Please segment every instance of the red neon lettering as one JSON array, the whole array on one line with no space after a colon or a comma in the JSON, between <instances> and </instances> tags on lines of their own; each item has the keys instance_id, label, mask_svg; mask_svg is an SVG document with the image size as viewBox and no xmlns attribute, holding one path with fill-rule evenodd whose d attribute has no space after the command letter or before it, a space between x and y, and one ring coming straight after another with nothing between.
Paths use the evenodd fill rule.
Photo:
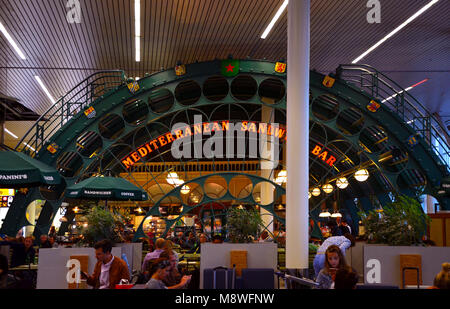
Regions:
<instances>
[{"instance_id":1,"label":"red neon lettering","mask_svg":"<svg viewBox=\"0 0 450 309\"><path fill-rule=\"evenodd\" d=\"M212 131L221 131L221 129L218 123L216 122L213 123Z\"/></svg>"},{"instance_id":2,"label":"red neon lettering","mask_svg":"<svg viewBox=\"0 0 450 309\"><path fill-rule=\"evenodd\" d=\"M203 131L204 133L208 133L211 132L210 127L210 123L204 123L203 126Z\"/></svg>"},{"instance_id":3,"label":"red neon lettering","mask_svg":"<svg viewBox=\"0 0 450 309\"><path fill-rule=\"evenodd\" d=\"M176 130L178 131L175 131L177 139L182 138L183 138L183 135L181 130Z\"/></svg>"},{"instance_id":4,"label":"red neon lettering","mask_svg":"<svg viewBox=\"0 0 450 309\"><path fill-rule=\"evenodd\" d=\"M167 133L166 136L166 140L167 138L168 143L170 143L174 141L173 135L171 133Z\"/></svg>"},{"instance_id":5,"label":"red neon lettering","mask_svg":"<svg viewBox=\"0 0 450 309\"><path fill-rule=\"evenodd\" d=\"M330 157L326 163L330 166L334 166L332 165L336 162L336 158L334 156L330 156Z\"/></svg>"},{"instance_id":6,"label":"red neon lettering","mask_svg":"<svg viewBox=\"0 0 450 309\"><path fill-rule=\"evenodd\" d=\"M141 157L145 157L148 153L147 149L143 147L142 147L138 149L138 151Z\"/></svg>"},{"instance_id":7,"label":"red neon lettering","mask_svg":"<svg viewBox=\"0 0 450 309\"><path fill-rule=\"evenodd\" d=\"M202 126L201 124L198 124L194 125L194 134L202 134Z\"/></svg>"},{"instance_id":8,"label":"red neon lettering","mask_svg":"<svg viewBox=\"0 0 450 309\"><path fill-rule=\"evenodd\" d=\"M275 134L276 136L277 134L280 139L284 136L285 130L278 128L276 128L275 130Z\"/></svg>"},{"instance_id":9,"label":"red neon lettering","mask_svg":"<svg viewBox=\"0 0 450 309\"><path fill-rule=\"evenodd\" d=\"M326 156L327 158L328 153L329 152L325 151L323 153L318 156L318 157L324 161L326 161Z\"/></svg>"},{"instance_id":10,"label":"red neon lettering","mask_svg":"<svg viewBox=\"0 0 450 309\"><path fill-rule=\"evenodd\" d=\"M158 137L159 142L161 147L165 146L167 143L164 136L159 136L161 137Z\"/></svg>"},{"instance_id":11,"label":"red neon lettering","mask_svg":"<svg viewBox=\"0 0 450 309\"><path fill-rule=\"evenodd\" d=\"M149 153L153 152L152 151L152 148L151 150L150 144L146 143L148 144L145 144L146 147Z\"/></svg>"},{"instance_id":12,"label":"red neon lettering","mask_svg":"<svg viewBox=\"0 0 450 309\"><path fill-rule=\"evenodd\" d=\"M248 130L250 133L250 131L256 133L256 127L255 123L250 123Z\"/></svg>"},{"instance_id":13,"label":"red neon lettering","mask_svg":"<svg viewBox=\"0 0 450 309\"><path fill-rule=\"evenodd\" d=\"M127 159L122 160L122 164L125 165L125 166L127 169L134 165L134 163L130 157L125 158Z\"/></svg>"},{"instance_id":14,"label":"red neon lettering","mask_svg":"<svg viewBox=\"0 0 450 309\"><path fill-rule=\"evenodd\" d=\"M265 123L261 123L260 122L259 127L258 133L261 134L261 133L266 134L267 132L267 124Z\"/></svg>"},{"instance_id":15,"label":"red neon lettering","mask_svg":"<svg viewBox=\"0 0 450 309\"><path fill-rule=\"evenodd\" d=\"M227 121L223 121L222 124L222 130L227 131L229 130L229 122Z\"/></svg>"},{"instance_id":16,"label":"red neon lettering","mask_svg":"<svg viewBox=\"0 0 450 309\"><path fill-rule=\"evenodd\" d=\"M156 139L152 141L151 140L150 144L153 145L153 146L155 150L159 148L156 143L158 141Z\"/></svg>"},{"instance_id":17,"label":"red neon lettering","mask_svg":"<svg viewBox=\"0 0 450 309\"><path fill-rule=\"evenodd\" d=\"M193 135L191 130L189 126L188 125L185 129L185 136L189 136L187 135L192 136Z\"/></svg>"},{"instance_id":18,"label":"red neon lettering","mask_svg":"<svg viewBox=\"0 0 450 309\"><path fill-rule=\"evenodd\" d=\"M319 155L321 150L323 149L319 146L317 145L316 145L312 152L314 155Z\"/></svg>"},{"instance_id":19,"label":"red neon lettering","mask_svg":"<svg viewBox=\"0 0 450 309\"><path fill-rule=\"evenodd\" d=\"M138 154L137 152L133 152L131 155L131 156L135 162L137 162L141 159Z\"/></svg>"}]
</instances>

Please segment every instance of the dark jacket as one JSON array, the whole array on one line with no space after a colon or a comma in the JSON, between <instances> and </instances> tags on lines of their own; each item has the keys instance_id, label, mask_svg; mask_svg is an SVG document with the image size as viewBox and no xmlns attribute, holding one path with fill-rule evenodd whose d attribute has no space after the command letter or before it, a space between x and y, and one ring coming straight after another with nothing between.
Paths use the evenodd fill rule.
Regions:
<instances>
[{"instance_id":1,"label":"dark jacket","mask_svg":"<svg viewBox=\"0 0 450 309\"><path fill-rule=\"evenodd\" d=\"M5 241L1 242L0 241L0 245L9 245L12 250L13 250L10 263L11 268L22 265L33 263L35 256L35 251L33 247L30 247L27 251L24 244L22 243L17 243Z\"/></svg>"}]
</instances>

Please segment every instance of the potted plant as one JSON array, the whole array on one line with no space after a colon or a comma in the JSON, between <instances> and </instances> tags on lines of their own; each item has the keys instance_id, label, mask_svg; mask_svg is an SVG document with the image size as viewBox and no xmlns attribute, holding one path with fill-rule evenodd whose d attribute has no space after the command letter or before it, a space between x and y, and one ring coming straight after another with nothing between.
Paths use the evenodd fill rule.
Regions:
<instances>
[{"instance_id":1,"label":"potted plant","mask_svg":"<svg viewBox=\"0 0 450 309\"><path fill-rule=\"evenodd\" d=\"M227 223L226 227L229 238L231 242L236 243L252 243L257 236L259 231L263 224L261 217L258 211L254 209L237 208L233 208L228 211L227 217Z\"/></svg>"},{"instance_id":2,"label":"potted plant","mask_svg":"<svg viewBox=\"0 0 450 309\"><path fill-rule=\"evenodd\" d=\"M89 213L85 216L87 221L87 226L82 229L81 233L83 237L83 242L91 246L92 246L97 242L104 239L108 239L115 243L121 242L121 239L118 226L123 225L122 219L120 217L116 216L108 210L102 207L96 206L89 210Z\"/></svg>"},{"instance_id":3,"label":"potted plant","mask_svg":"<svg viewBox=\"0 0 450 309\"><path fill-rule=\"evenodd\" d=\"M427 227L430 221L429 217L422 211L421 206L416 199L403 195L399 195L393 203L387 205L381 210L376 210L365 213L361 212L359 214L365 230L365 234L369 243L384 244L395 246L400 246L423 245L423 236L425 235Z\"/></svg>"}]
</instances>

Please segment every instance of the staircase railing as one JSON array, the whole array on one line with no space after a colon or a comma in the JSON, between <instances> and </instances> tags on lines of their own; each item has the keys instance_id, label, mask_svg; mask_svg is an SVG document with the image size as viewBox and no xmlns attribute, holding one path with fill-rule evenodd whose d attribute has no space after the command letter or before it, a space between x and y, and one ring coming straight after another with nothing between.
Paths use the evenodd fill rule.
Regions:
<instances>
[{"instance_id":1,"label":"staircase railing","mask_svg":"<svg viewBox=\"0 0 450 309\"><path fill-rule=\"evenodd\" d=\"M448 133L439 120L431 113L416 99L395 82L385 75L368 65L341 65L337 68L336 73L337 77L347 81L364 90L374 97L379 99L382 104L398 114L401 119L419 133L426 142L430 150L434 152L441 161L441 164L448 174L450 171L450 154L449 137Z\"/></svg>"},{"instance_id":2,"label":"staircase railing","mask_svg":"<svg viewBox=\"0 0 450 309\"><path fill-rule=\"evenodd\" d=\"M97 99L111 90L120 86L125 83L125 75L123 70L109 70L107 71L99 71L89 76L57 101L43 114L40 117L24 136L17 145L15 149L19 151L25 152L34 157L53 134L54 134L68 121L75 115L83 110Z\"/></svg>"}]
</instances>

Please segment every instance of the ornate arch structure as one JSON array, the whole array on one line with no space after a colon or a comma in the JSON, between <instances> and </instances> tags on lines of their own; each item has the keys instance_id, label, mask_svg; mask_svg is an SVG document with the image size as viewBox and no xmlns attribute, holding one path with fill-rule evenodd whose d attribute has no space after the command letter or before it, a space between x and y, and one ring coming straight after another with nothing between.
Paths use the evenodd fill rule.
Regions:
<instances>
[{"instance_id":1,"label":"ornate arch structure","mask_svg":"<svg viewBox=\"0 0 450 309\"><path fill-rule=\"evenodd\" d=\"M56 213L64 199L64 188L80 180L108 169L139 185L149 192L151 208L147 215L158 215L160 203L169 197L178 198L183 206L182 215L196 208L182 200L179 187L167 187L166 176L169 171L181 172L185 182L205 186L204 180L213 175L224 177L228 186L233 176L246 176L254 186L260 181L261 156L251 161L248 155L236 160L211 158L207 159L195 158L188 160L174 159L169 147L177 137L176 133L169 135L175 123L195 124L195 115L202 115L202 121L212 126L216 123L261 123L263 110L270 111L272 121L280 124L280 130L286 130L286 73L275 72L276 64L268 61L240 60L238 74L232 77L222 76L221 60L186 65L184 74L180 75L173 69L156 73L136 81L126 78L121 71L98 72L82 82L50 108L24 137L17 148L58 169L65 180L64 184L54 187L32 189L25 195L18 195L13 202L2 227L4 233L11 235L28 223L25 216L26 206L38 197L47 200L35 228L35 235L47 232ZM357 221L357 211L370 209L390 202L392 193L398 192L417 197L425 193L436 197L443 209L450 209L450 200L442 186L449 174L449 147L442 135L445 131L423 107L386 76L367 66L340 66L335 74L327 77L315 71L311 71L310 116L310 180L311 188L335 181L339 177L345 176L350 180L346 190L335 190L342 205L353 219ZM336 194L322 194L309 200L311 217L316 220L321 206L336 199ZM350 176L362 166L370 171L369 181L359 183ZM280 164L266 175L279 193L283 188L271 181L283 167L281 159ZM224 200L258 203L255 199L251 201L234 196L228 189ZM205 191L203 204L216 202ZM272 205L266 208L282 223L284 218L278 217ZM285 145L284 134L278 147L282 155ZM329 77L335 79L334 83L327 83ZM167 230L173 222L168 220Z\"/></svg>"}]
</instances>

